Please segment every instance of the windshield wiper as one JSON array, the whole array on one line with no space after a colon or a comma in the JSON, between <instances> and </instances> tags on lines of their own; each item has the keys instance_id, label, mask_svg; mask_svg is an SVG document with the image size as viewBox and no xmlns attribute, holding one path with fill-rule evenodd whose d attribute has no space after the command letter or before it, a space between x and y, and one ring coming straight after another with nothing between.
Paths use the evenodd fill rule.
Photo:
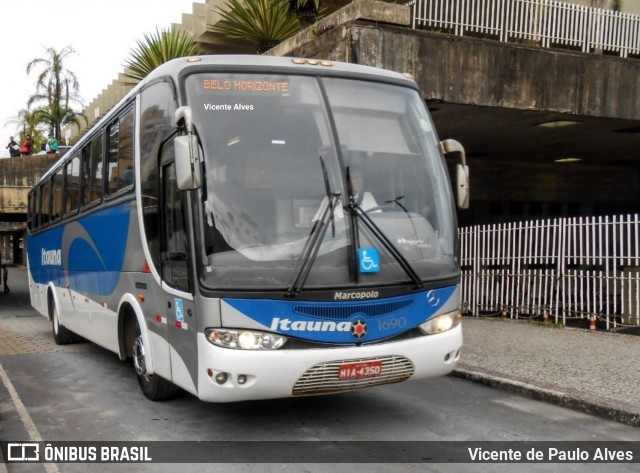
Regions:
<instances>
[{"instance_id":1,"label":"windshield wiper","mask_svg":"<svg viewBox=\"0 0 640 473\"><path fill-rule=\"evenodd\" d=\"M293 277L289 284L285 296L292 297L299 293L304 285L320 247L327 229L327 220L330 219L332 228L332 237L335 237L335 221L334 212L336 203L340 201L340 192L332 193L329 182L328 173L323 158L319 157L322 169L327 201L327 205L323 211L320 220L316 221L312 228L303 248L299 259L293 272Z\"/></svg>"},{"instance_id":2,"label":"windshield wiper","mask_svg":"<svg viewBox=\"0 0 640 473\"><path fill-rule=\"evenodd\" d=\"M409 214L409 212L405 206L400 202L405 196L403 195L399 196L394 199L390 200L384 202L384 204L395 204L399 206L406 214Z\"/></svg>"},{"instance_id":3,"label":"windshield wiper","mask_svg":"<svg viewBox=\"0 0 640 473\"><path fill-rule=\"evenodd\" d=\"M319 156L320 161L322 169L325 188L326 196L328 204L330 211L330 217L332 229L332 238L335 238L335 226L334 205L330 186L327 169L322 156Z\"/></svg>"},{"instance_id":4,"label":"windshield wiper","mask_svg":"<svg viewBox=\"0 0 640 473\"><path fill-rule=\"evenodd\" d=\"M351 195L349 205L347 206L352 219L352 227L358 217L361 220L373 235L391 255L397 262L414 284L416 288L422 288L424 284L419 276L409 262L393 244L387 236L362 208L360 204ZM405 207L397 201L404 197L402 196L393 201L406 211ZM351 189L350 176L347 169L348 188ZM354 240L354 246L358 246Z\"/></svg>"}]
</instances>

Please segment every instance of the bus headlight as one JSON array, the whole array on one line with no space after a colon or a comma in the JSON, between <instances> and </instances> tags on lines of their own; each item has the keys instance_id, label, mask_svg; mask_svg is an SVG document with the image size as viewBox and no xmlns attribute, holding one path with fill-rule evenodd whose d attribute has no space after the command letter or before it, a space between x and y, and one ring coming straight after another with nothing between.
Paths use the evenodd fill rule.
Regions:
<instances>
[{"instance_id":1,"label":"bus headlight","mask_svg":"<svg viewBox=\"0 0 640 473\"><path fill-rule=\"evenodd\" d=\"M209 328L205 330L205 335L208 341L217 346L225 348L251 350L273 350L281 348L286 342L288 338L273 333L269 333L252 330L220 329Z\"/></svg>"},{"instance_id":2,"label":"bus headlight","mask_svg":"<svg viewBox=\"0 0 640 473\"><path fill-rule=\"evenodd\" d=\"M428 320L419 325L421 331L426 334L435 334L444 332L453 328L460 324L461 316L461 312L458 310L452 312L446 313Z\"/></svg>"}]
</instances>

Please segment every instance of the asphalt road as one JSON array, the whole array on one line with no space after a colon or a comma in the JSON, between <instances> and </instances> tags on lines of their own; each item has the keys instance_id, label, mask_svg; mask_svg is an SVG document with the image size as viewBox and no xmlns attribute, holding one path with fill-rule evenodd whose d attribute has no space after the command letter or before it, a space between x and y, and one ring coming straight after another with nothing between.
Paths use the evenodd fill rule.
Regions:
<instances>
[{"instance_id":1,"label":"asphalt road","mask_svg":"<svg viewBox=\"0 0 640 473\"><path fill-rule=\"evenodd\" d=\"M147 400L140 391L132 367L118 360L115 355L89 342L59 347L53 343L48 321L31 309L22 297L9 301L0 295L0 441L201 441L318 441L319 448L323 441L379 441L377 455L393 445L390 441L468 442L491 441L640 441L639 429L484 386L452 376L387 386L335 396L224 404L207 404L186 393L171 401L155 403ZM62 463L52 464L0 464L0 473L40 472L129 471L295 472L354 471L382 472L431 471L560 471L601 472L604 465L592 463L557 463L511 464L353 463L307 463L279 462L277 453L271 463L249 463L241 454L232 463L200 464L105 464L97 465ZM638 472L638 464L617 463L605 466L609 471Z\"/></svg>"}]
</instances>

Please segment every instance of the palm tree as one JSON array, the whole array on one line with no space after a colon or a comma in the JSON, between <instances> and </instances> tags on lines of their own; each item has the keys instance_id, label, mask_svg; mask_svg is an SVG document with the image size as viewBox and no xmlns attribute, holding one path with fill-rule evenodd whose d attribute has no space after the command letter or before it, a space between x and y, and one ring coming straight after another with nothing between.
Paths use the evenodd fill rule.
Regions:
<instances>
[{"instance_id":1,"label":"palm tree","mask_svg":"<svg viewBox=\"0 0 640 473\"><path fill-rule=\"evenodd\" d=\"M140 81L156 68L160 65L172 59L198 55L201 53L200 48L193 35L182 30L172 30L166 29L158 30L157 27L155 33L145 34L144 39L137 41L137 46L131 50L130 57L124 64L127 69L123 75L131 80L124 82L127 85L134 85Z\"/></svg>"},{"instance_id":2,"label":"palm tree","mask_svg":"<svg viewBox=\"0 0 640 473\"><path fill-rule=\"evenodd\" d=\"M80 130L82 127L82 120L86 126L89 122L84 114L76 112L70 108L60 107L58 108L47 106L32 111L33 113L41 123L46 123L51 131L55 126L59 127L54 133L57 138L60 139L60 130L66 126L72 124L76 125Z\"/></svg>"},{"instance_id":3,"label":"palm tree","mask_svg":"<svg viewBox=\"0 0 640 473\"><path fill-rule=\"evenodd\" d=\"M27 135L31 136L33 141L33 150L35 151L39 150L41 145L45 140L42 133L44 131L42 128L42 123L37 114L27 109L23 109L19 111L17 116L10 119L5 122L5 126L12 124L16 124L19 130L19 137L18 142L21 144L25 139Z\"/></svg>"},{"instance_id":4,"label":"palm tree","mask_svg":"<svg viewBox=\"0 0 640 473\"><path fill-rule=\"evenodd\" d=\"M297 18L289 9L287 2L280 0L245 0L243 4L238 0L229 0L229 10L216 9L222 19L211 27L214 32L220 33L229 38L252 44L256 49L257 54L261 54L298 32L299 26Z\"/></svg>"},{"instance_id":5,"label":"palm tree","mask_svg":"<svg viewBox=\"0 0 640 473\"><path fill-rule=\"evenodd\" d=\"M84 117L83 113L75 112L70 105L76 103L82 106L79 91L79 83L75 73L64 67L64 59L76 51L70 46L66 46L59 51L53 48L46 48L47 57L41 58L35 58L27 64L26 73L30 74L33 69L41 67L37 75L36 88L36 93L30 97L27 103L28 108L34 103L45 102L43 106L33 111L36 116L41 117L47 124L56 137L60 137L61 128L67 123L72 123L80 117Z\"/></svg>"}]
</instances>

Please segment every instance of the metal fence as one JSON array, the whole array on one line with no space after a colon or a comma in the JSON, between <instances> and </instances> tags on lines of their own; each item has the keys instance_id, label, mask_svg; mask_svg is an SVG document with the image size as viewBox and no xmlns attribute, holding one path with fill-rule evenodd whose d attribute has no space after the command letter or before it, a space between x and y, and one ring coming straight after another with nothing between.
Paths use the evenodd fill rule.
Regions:
<instances>
[{"instance_id":1,"label":"metal fence","mask_svg":"<svg viewBox=\"0 0 640 473\"><path fill-rule=\"evenodd\" d=\"M465 312L472 315L499 314L513 318L532 317L545 318L564 325L571 319L587 319L593 329L598 321L607 330L622 325L640 325L640 219L637 215L567 218L465 227L460 229L462 276L462 305Z\"/></svg>"},{"instance_id":2,"label":"metal fence","mask_svg":"<svg viewBox=\"0 0 640 473\"><path fill-rule=\"evenodd\" d=\"M413 28L433 29L458 35L483 35L505 42L516 42L547 47L568 47L587 52L612 52L624 57L640 54L640 15L591 7L554 0L414 0L408 4L413 5Z\"/></svg>"}]
</instances>

